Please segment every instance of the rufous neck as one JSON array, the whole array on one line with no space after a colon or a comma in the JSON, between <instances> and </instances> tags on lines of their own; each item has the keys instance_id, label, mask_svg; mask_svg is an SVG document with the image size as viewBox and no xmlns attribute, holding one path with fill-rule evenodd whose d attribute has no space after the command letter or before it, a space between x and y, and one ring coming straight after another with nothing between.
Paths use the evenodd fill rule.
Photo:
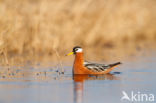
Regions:
<instances>
[{"instance_id":1,"label":"rufous neck","mask_svg":"<svg viewBox=\"0 0 156 103\"><path fill-rule=\"evenodd\" d=\"M77 60L78 63L82 63L83 65L84 60L83 53L76 53L75 56L75 63Z\"/></svg>"}]
</instances>

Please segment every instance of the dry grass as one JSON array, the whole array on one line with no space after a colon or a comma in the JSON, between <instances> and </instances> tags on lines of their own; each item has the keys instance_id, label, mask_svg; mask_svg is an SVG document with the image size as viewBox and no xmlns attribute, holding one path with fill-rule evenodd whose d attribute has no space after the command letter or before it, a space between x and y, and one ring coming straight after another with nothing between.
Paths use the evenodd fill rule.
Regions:
<instances>
[{"instance_id":1,"label":"dry grass","mask_svg":"<svg viewBox=\"0 0 156 103\"><path fill-rule=\"evenodd\" d=\"M87 51L89 56L93 52L100 54L108 54L104 56L105 58L108 55L112 56L108 58L114 57L115 54L125 54L133 52L141 48L148 47L156 41L156 2L155 0L91 0L30 0L0 0L0 45L6 50L9 57L10 62L14 61L18 61L17 57L25 57L19 61L24 61L25 59L29 59L33 56L35 60L41 58L47 59L46 57L56 58L56 54L53 48L56 48L61 56L71 50L74 45L80 45L84 47Z\"/></svg>"}]
</instances>

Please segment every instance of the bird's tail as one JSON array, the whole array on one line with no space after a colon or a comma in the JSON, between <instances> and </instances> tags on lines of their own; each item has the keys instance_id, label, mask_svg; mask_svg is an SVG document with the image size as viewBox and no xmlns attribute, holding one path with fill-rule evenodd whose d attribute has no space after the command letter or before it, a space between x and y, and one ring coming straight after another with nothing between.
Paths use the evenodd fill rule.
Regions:
<instances>
[{"instance_id":1,"label":"bird's tail","mask_svg":"<svg viewBox=\"0 0 156 103\"><path fill-rule=\"evenodd\" d=\"M122 64L121 62L118 62L116 63L111 64L108 66L112 67Z\"/></svg>"}]
</instances>

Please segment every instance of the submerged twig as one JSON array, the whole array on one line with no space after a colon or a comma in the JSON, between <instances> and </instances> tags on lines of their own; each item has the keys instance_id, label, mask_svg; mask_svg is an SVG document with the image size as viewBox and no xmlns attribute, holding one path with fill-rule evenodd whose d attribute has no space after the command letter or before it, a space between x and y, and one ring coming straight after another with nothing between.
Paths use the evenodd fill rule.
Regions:
<instances>
[{"instance_id":1,"label":"submerged twig","mask_svg":"<svg viewBox=\"0 0 156 103\"><path fill-rule=\"evenodd\" d=\"M64 74L64 71L61 58L57 50L54 48L54 50L56 54L56 55L58 58L59 63L60 67L59 70L60 68L59 73L60 74Z\"/></svg>"}]
</instances>

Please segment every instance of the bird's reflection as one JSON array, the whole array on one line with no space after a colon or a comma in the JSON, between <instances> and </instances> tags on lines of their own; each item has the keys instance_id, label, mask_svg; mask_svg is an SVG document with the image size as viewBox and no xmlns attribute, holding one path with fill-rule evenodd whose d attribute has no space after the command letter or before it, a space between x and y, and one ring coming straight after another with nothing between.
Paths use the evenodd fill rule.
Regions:
<instances>
[{"instance_id":1,"label":"bird's reflection","mask_svg":"<svg viewBox=\"0 0 156 103\"><path fill-rule=\"evenodd\" d=\"M113 75L115 74L111 74L97 75L81 75L83 74L80 75L76 74L78 75L73 75L74 85L74 102L77 103L83 103L83 94L84 84L85 80L117 80L119 79L115 76Z\"/></svg>"}]
</instances>

